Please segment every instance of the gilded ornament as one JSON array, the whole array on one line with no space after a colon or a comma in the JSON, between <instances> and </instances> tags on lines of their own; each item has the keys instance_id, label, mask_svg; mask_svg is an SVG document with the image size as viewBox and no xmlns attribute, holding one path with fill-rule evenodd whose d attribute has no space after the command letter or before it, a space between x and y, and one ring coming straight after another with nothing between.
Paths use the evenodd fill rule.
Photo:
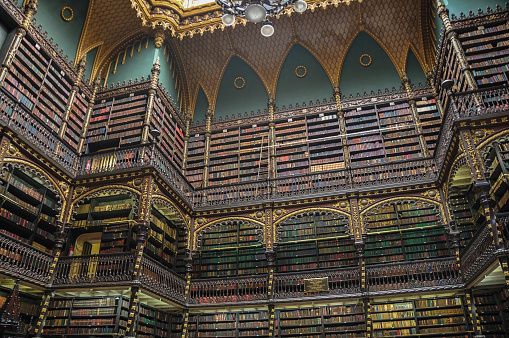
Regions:
<instances>
[{"instance_id":1,"label":"gilded ornament","mask_svg":"<svg viewBox=\"0 0 509 338\"><path fill-rule=\"evenodd\" d=\"M140 178L138 178L134 180L133 183L134 186L137 187L141 186L142 182L142 179Z\"/></svg>"},{"instance_id":2,"label":"gilded ornament","mask_svg":"<svg viewBox=\"0 0 509 338\"><path fill-rule=\"evenodd\" d=\"M241 89L245 86L246 82L244 78L240 77L238 77L234 80L234 84L235 88L240 89ZM240 81L240 85L239 83L238 81Z\"/></svg>"},{"instance_id":3,"label":"gilded ornament","mask_svg":"<svg viewBox=\"0 0 509 338\"><path fill-rule=\"evenodd\" d=\"M350 211L350 206L348 202L346 201L340 201L342 202L338 202L334 204L333 203L333 207L345 210L346 211Z\"/></svg>"},{"instance_id":4,"label":"gilded ornament","mask_svg":"<svg viewBox=\"0 0 509 338\"><path fill-rule=\"evenodd\" d=\"M196 222L198 225L201 225L205 223L206 221L206 219L201 217L197 219Z\"/></svg>"},{"instance_id":5,"label":"gilded ornament","mask_svg":"<svg viewBox=\"0 0 509 338\"><path fill-rule=\"evenodd\" d=\"M11 144L8 149L8 154L11 156L17 156L15 155L19 154L18 156L20 155L18 149Z\"/></svg>"},{"instance_id":6,"label":"gilded ornament","mask_svg":"<svg viewBox=\"0 0 509 338\"><path fill-rule=\"evenodd\" d=\"M440 195L438 191L439 190L428 190L422 193L421 195L432 199L439 200L440 200Z\"/></svg>"},{"instance_id":7,"label":"gilded ornament","mask_svg":"<svg viewBox=\"0 0 509 338\"><path fill-rule=\"evenodd\" d=\"M368 54L362 54L359 60L361 65L365 67L367 67L371 65L372 61L372 59L370 55Z\"/></svg>"},{"instance_id":8,"label":"gilded ornament","mask_svg":"<svg viewBox=\"0 0 509 338\"><path fill-rule=\"evenodd\" d=\"M480 143L484 138L494 133L494 130L490 129L486 129L482 128L484 129L479 129L474 132L472 136L473 136L474 142L476 144Z\"/></svg>"},{"instance_id":9,"label":"gilded ornament","mask_svg":"<svg viewBox=\"0 0 509 338\"><path fill-rule=\"evenodd\" d=\"M62 8L61 13L61 17L64 21L68 22L72 20L74 15L73 10L68 6L66 6ZM70 13L68 14L70 15L66 16L66 12Z\"/></svg>"},{"instance_id":10,"label":"gilded ornament","mask_svg":"<svg viewBox=\"0 0 509 338\"><path fill-rule=\"evenodd\" d=\"M302 78L306 76L307 74L307 68L301 65L300 65L296 67L295 72L296 76L300 78Z\"/></svg>"},{"instance_id":11,"label":"gilded ornament","mask_svg":"<svg viewBox=\"0 0 509 338\"><path fill-rule=\"evenodd\" d=\"M59 182L59 185L61 189L64 193L67 193L69 190L69 185L65 182Z\"/></svg>"}]
</instances>

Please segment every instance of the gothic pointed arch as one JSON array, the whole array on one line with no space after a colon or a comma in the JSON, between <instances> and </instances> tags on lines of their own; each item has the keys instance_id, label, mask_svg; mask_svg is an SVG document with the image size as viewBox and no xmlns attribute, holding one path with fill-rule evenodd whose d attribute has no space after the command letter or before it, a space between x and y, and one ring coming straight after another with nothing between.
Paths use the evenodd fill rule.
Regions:
<instances>
[{"instance_id":1,"label":"gothic pointed arch","mask_svg":"<svg viewBox=\"0 0 509 338\"><path fill-rule=\"evenodd\" d=\"M427 80L424 69L421 62L417 57L412 47L409 47L405 67L405 72L413 85L417 85L419 84L425 85Z\"/></svg>"},{"instance_id":2,"label":"gothic pointed arch","mask_svg":"<svg viewBox=\"0 0 509 338\"><path fill-rule=\"evenodd\" d=\"M265 86L257 73L245 60L238 56L232 56L223 72L221 81L218 89L214 111L215 118L222 117L226 117L235 114L253 111L262 110L266 107L268 100L268 94Z\"/></svg>"},{"instance_id":3,"label":"gothic pointed arch","mask_svg":"<svg viewBox=\"0 0 509 338\"><path fill-rule=\"evenodd\" d=\"M279 72L277 86L275 93L275 99L276 103L279 107L284 106L306 103L317 99L328 98L332 96L333 88L329 77L320 63L310 51L300 44L294 44L289 50Z\"/></svg>"},{"instance_id":4,"label":"gothic pointed arch","mask_svg":"<svg viewBox=\"0 0 509 338\"><path fill-rule=\"evenodd\" d=\"M208 108L209 108L209 102L208 98L206 94L201 86L199 86L194 102L193 115L193 120L195 124L202 122L205 118L206 113Z\"/></svg>"},{"instance_id":5,"label":"gothic pointed arch","mask_svg":"<svg viewBox=\"0 0 509 338\"><path fill-rule=\"evenodd\" d=\"M343 95L347 96L368 93L393 87L399 88L401 85L400 75L393 61L386 51L375 39L372 35L365 31L360 31L350 45L342 66L340 74L339 85Z\"/></svg>"}]
</instances>

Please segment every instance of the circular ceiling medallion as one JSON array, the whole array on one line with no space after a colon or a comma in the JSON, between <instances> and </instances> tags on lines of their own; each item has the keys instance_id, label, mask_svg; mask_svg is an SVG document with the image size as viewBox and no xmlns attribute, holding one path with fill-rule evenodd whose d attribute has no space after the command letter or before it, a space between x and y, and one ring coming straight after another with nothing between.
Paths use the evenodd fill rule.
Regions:
<instances>
[{"instance_id":1,"label":"circular ceiling medallion","mask_svg":"<svg viewBox=\"0 0 509 338\"><path fill-rule=\"evenodd\" d=\"M74 15L73 11L70 7L66 6L62 8L61 12L61 16L64 21L68 21L67 22L72 20Z\"/></svg>"},{"instance_id":2,"label":"circular ceiling medallion","mask_svg":"<svg viewBox=\"0 0 509 338\"><path fill-rule=\"evenodd\" d=\"M370 55L368 54L363 54L360 58L360 63L362 66L367 67L371 65L372 61L372 59Z\"/></svg>"},{"instance_id":3,"label":"circular ceiling medallion","mask_svg":"<svg viewBox=\"0 0 509 338\"><path fill-rule=\"evenodd\" d=\"M245 85L245 79L241 77L237 77L234 81L234 86L238 89L242 89Z\"/></svg>"},{"instance_id":4,"label":"circular ceiling medallion","mask_svg":"<svg viewBox=\"0 0 509 338\"><path fill-rule=\"evenodd\" d=\"M296 67L295 72L295 73L297 77L302 78L306 76L307 75L307 71L306 67L300 65Z\"/></svg>"}]
</instances>

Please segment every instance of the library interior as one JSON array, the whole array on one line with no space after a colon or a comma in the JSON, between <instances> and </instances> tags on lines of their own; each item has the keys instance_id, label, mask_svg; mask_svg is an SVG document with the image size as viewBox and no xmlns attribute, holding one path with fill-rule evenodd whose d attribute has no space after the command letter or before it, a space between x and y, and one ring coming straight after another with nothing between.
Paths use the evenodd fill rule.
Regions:
<instances>
[{"instance_id":1,"label":"library interior","mask_svg":"<svg viewBox=\"0 0 509 338\"><path fill-rule=\"evenodd\" d=\"M190 338L207 337L321 338L425 337L434 338L508 338L509 326L509 5L500 0L216 0L0 0L0 297L0 337L88 337Z\"/></svg>"}]
</instances>

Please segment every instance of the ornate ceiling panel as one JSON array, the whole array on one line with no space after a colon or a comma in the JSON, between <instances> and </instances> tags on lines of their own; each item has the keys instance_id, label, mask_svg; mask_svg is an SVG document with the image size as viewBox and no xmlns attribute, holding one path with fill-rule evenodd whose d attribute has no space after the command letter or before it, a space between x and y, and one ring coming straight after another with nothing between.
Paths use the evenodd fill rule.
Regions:
<instances>
[{"instance_id":1,"label":"ornate ceiling panel","mask_svg":"<svg viewBox=\"0 0 509 338\"><path fill-rule=\"evenodd\" d=\"M124 48L140 35L154 34L153 25L157 31L165 28L158 24L152 25L153 22L160 22L165 14L158 6L171 10L171 16L168 20L180 23L175 29L166 29L167 37L178 60L186 85L184 96L188 101L186 105L193 110L198 91L202 87L211 105L214 106L222 75L232 55L238 56L251 66L261 79L269 96L274 97L279 74L287 54L295 43L300 43L314 55L323 67L333 85L337 85L341 74L341 67L351 44L361 30L371 35L389 55L400 75L404 73L409 46L425 69L425 62L432 59L426 54L423 27L423 13L430 12L422 9L426 0L364 0L350 1L342 0L310 2L309 9L302 14L283 15L274 21L275 33L270 39L260 35L260 25L240 21L234 27L226 27L221 24L215 4L184 11L177 2L148 0L92 0L90 6L86 23L79 46L78 55L82 56L87 51L99 46L93 76L101 66L104 70L110 61Z\"/></svg>"},{"instance_id":2,"label":"ornate ceiling panel","mask_svg":"<svg viewBox=\"0 0 509 338\"><path fill-rule=\"evenodd\" d=\"M132 9L129 0L91 0L85 24L78 47L77 56L77 62L89 51L99 46L91 78L94 78L99 68L104 66L108 59L113 58L123 46L133 42L135 38L142 34L144 29L140 21L136 16L136 12ZM87 67L92 67L92 65L87 65Z\"/></svg>"}]
</instances>

